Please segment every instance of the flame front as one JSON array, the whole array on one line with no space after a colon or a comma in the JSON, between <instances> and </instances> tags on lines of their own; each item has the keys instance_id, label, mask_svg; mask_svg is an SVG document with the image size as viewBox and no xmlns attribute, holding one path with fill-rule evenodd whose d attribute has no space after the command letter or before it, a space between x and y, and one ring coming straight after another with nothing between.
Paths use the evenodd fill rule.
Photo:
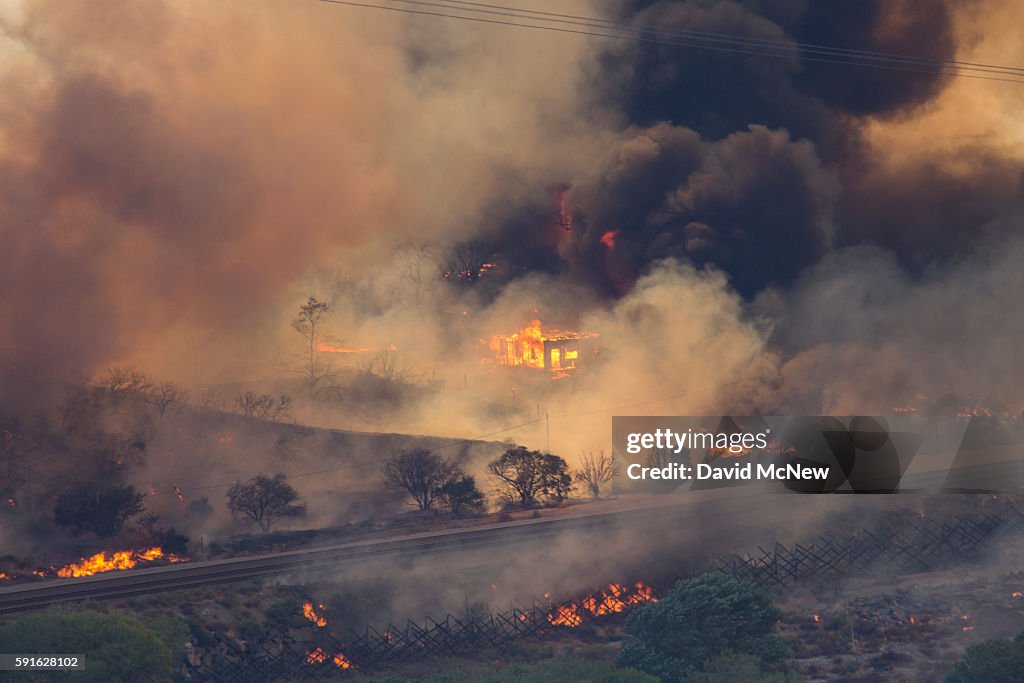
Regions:
<instances>
[{"instance_id":1,"label":"flame front","mask_svg":"<svg viewBox=\"0 0 1024 683\"><path fill-rule=\"evenodd\" d=\"M342 653L339 653L334 656L333 661L335 666L341 669L351 669L355 668L354 664Z\"/></svg>"},{"instance_id":2,"label":"flame front","mask_svg":"<svg viewBox=\"0 0 1024 683\"><path fill-rule=\"evenodd\" d=\"M328 625L327 619L316 612L312 603L306 601L303 605L303 614L306 619L313 623L318 627L322 628ZM318 607L321 611L325 609L323 604L318 604Z\"/></svg>"},{"instance_id":3,"label":"flame front","mask_svg":"<svg viewBox=\"0 0 1024 683\"><path fill-rule=\"evenodd\" d=\"M589 615L597 617L621 612L632 605L656 601L651 587L641 582L637 582L630 588L617 583L610 584L605 590L589 595L581 600L579 604L567 603L555 606L548 615L548 620L552 625L573 628L581 624L584 616Z\"/></svg>"},{"instance_id":4,"label":"flame front","mask_svg":"<svg viewBox=\"0 0 1024 683\"><path fill-rule=\"evenodd\" d=\"M81 562L67 566L57 570L57 576L64 578L90 576L99 573L129 569L134 567L140 562L146 562L158 559L164 556L163 550L158 546L141 551L119 551L108 554L104 551L96 554L89 558L83 558Z\"/></svg>"},{"instance_id":5,"label":"flame front","mask_svg":"<svg viewBox=\"0 0 1024 683\"><path fill-rule=\"evenodd\" d=\"M548 620L552 625L573 628L579 626L582 622L582 618L578 606L571 604L556 607L548 616Z\"/></svg>"}]
</instances>

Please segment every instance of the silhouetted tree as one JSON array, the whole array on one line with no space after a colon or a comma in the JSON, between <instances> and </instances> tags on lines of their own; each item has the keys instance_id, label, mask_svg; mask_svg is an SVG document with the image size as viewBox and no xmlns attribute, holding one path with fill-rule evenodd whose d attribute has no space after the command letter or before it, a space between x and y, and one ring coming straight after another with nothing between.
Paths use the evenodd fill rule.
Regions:
<instances>
[{"instance_id":1,"label":"silhouetted tree","mask_svg":"<svg viewBox=\"0 0 1024 683\"><path fill-rule=\"evenodd\" d=\"M103 537L108 537L120 532L128 519L142 512L144 495L137 492L133 486L121 484L104 485L98 484L83 484L68 490L59 497L54 511L54 521L59 526L72 529L76 534L88 531Z\"/></svg>"},{"instance_id":2,"label":"silhouetted tree","mask_svg":"<svg viewBox=\"0 0 1024 683\"><path fill-rule=\"evenodd\" d=\"M283 394L277 397L267 394L258 394L252 391L247 391L235 399L236 411L240 414L266 422L278 422L286 418L290 413L292 401L290 396Z\"/></svg>"},{"instance_id":3,"label":"silhouetted tree","mask_svg":"<svg viewBox=\"0 0 1024 683\"><path fill-rule=\"evenodd\" d=\"M188 394L182 389L172 382L163 382L146 391L145 398L146 402L154 407L162 418L168 410L174 410L179 408L188 402Z\"/></svg>"},{"instance_id":4,"label":"silhouetted tree","mask_svg":"<svg viewBox=\"0 0 1024 683\"><path fill-rule=\"evenodd\" d=\"M268 532L273 524L281 518L305 516L307 509L304 503L298 502L300 497L296 490L288 483L285 474L278 473L272 477L260 473L246 483L235 482L227 491L228 507L234 518L240 517L257 524L264 533Z\"/></svg>"},{"instance_id":5,"label":"silhouetted tree","mask_svg":"<svg viewBox=\"0 0 1024 683\"><path fill-rule=\"evenodd\" d=\"M487 471L494 481L499 495L506 500L526 506L533 505L544 500L561 501L568 497L572 487L572 480L568 472L568 466L565 460L558 456L528 450L524 446L510 448L500 457L488 464Z\"/></svg>"},{"instance_id":6,"label":"silhouetted tree","mask_svg":"<svg viewBox=\"0 0 1024 683\"><path fill-rule=\"evenodd\" d=\"M473 285L486 273L488 265L496 259L496 250L494 245L488 242L479 240L471 240L455 245L449 254L443 269L442 275L448 282Z\"/></svg>"},{"instance_id":7,"label":"silhouetted tree","mask_svg":"<svg viewBox=\"0 0 1024 683\"><path fill-rule=\"evenodd\" d=\"M189 513L193 518L199 522L203 522L213 515L213 508L206 496L188 502L188 507Z\"/></svg>"},{"instance_id":8,"label":"silhouetted tree","mask_svg":"<svg viewBox=\"0 0 1024 683\"><path fill-rule=\"evenodd\" d=\"M478 487L474 477L470 475L463 475L451 479L443 484L438 491L438 498L443 506L450 512L457 516L467 514L475 514L485 511L485 497L483 493Z\"/></svg>"},{"instance_id":9,"label":"silhouetted tree","mask_svg":"<svg viewBox=\"0 0 1024 683\"><path fill-rule=\"evenodd\" d=\"M441 488L451 480L462 474L455 464L445 458L426 449L419 448L407 451L399 454L384 464L381 471L385 483L389 488L405 491L418 508L425 511L432 508Z\"/></svg>"},{"instance_id":10,"label":"silhouetted tree","mask_svg":"<svg viewBox=\"0 0 1024 683\"><path fill-rule=\"evenodd\" d=\"M592 453L586 453L582 456L580 469L575 473L575 480L579 483L595 498L599 496L602 485L611 482L614 477L618 475L618 468L611 457L602 450L596 456Z\"/></svg>"},{"instance_id":11,"label":"silhouetted tree","mask_svg":"<svg viewBox=\"0 0 1024 683\"><path fill-rule=\"evenodd\" d=\"M315 397L318 385L330 372L329 363L323 361L318 347L323 338L320 328L323 317L328 313L329 303L318 301L314 296L309 296L306 302L300 306L298 316L292 320L292 327L305 338L307 347L307 354L302 373L307 383L310 397Z\"/></svg>"},{"instance_id":12,"label":"silhouetted tree","mask_svg":"<svg viewBox=\"0 0 1024 683\"><path fill-rule=\"evenodd\" d=\"M117 399L132 393L143 395L153 387L152 381L144 374L133 366L115 366L108 369L104 384L111 398Z\"/></svg>"}]
</instances>

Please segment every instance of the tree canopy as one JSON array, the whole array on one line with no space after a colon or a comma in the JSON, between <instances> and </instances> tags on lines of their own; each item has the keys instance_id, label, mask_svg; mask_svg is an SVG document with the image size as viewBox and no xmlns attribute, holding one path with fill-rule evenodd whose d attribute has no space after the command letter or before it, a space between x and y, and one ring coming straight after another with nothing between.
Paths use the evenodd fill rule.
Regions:
<instances>
[{"instance_id":1,"label":"tree canopy","mask_svg":"<svg viewBox=\"0 0 1024 683\"><path fill-rule=\"evenodd\" d=\"M956 664L953 672L947 679L947 683L1018 683L1024 680L1024 631L1013 640L997 639L984 641L968 648L962 660Z\"/></svg>"},{"instance_id":2,"label":"tree canopy","mask_svg":"<svg viewBox=\"0 0 1024 683\"><path fill-rule=\"evenodd\" d=\"M227 492L229 510L235 518L242 518L257 524L264 533L268 532L273 524L281 518L305 516L307 510L306 505L300 502L300 494L288 483L285 474L277 473L273 477L260 473L247 483L235 482Z\"/></svg>"},{"instance_id":3,"label":"tree canopy","mask_svg":"<svg viewBox=\"0 0 1024 683\"><path fill-rule=\"evenodd\" d=\"M427 449L419 448L400 453L384 464L381 471L385 483L389 488L405 491L416 506L423 511L432 509L442 487L451 480L463 475L456 465L442 456L434 453Z\"/></svg>"},{"instance_id":4,"label":"tree canopy","mask_svg":"<svg viewBox=\"0 0 1024 683\"><path fill-rule=\"evenodd\" d=\"M451 479L441 486L438 492L438 498L447 510L454 515L473 514L484 512L485 507L485 498L483 492L479 489L473 476L469 475L463 475Z\"/></svg>"},{"instance_id":5,"label":"tree canopy","mask_svg":"<svg viewBox=\"0 0 1024 683\"><path fill-rule=\"evenodd\" d=\"M568 465L565 460L558 456L529 450L522 446L509 448L502 456L488 464L487 471L494 481L499 495L507 501L528 506L544 501L561 501L568 497L572 487L572 479L568 471Z\"/></svg>"},{"instance_id":6,"label":"tree canopy","mask_svg":"<svg viewBox=\"0 0 1024 683\"><path fill-rule=\"evenodd\" d=\"M137 492L133 486L124 484L112 484L106 485L91 483L76 486L63 493L58 499L54 513L54 521L59 526L72 529L74 533L92 532L102 537L109 537L120 532L128 519L142 512L144 495Z\"/></svg>"},{"instance_id":7,"label":"tree canopy","mask_svg":"<svg viewBox=\"0 0 1024 683\"><path fill-rule=\"evenodd\" d=\"M626 627L626 641L617 663L658 676L666 683L679 683L692 673L702 671L705 664L728 652L755 657L760 663L771 664L785 656L785 647L772 632L781 612L774 607L766 594L750 584L718 572L710 572L695 578L679 582L664 599L638 607L628 616Z\"/></svg>"}]
</instances>

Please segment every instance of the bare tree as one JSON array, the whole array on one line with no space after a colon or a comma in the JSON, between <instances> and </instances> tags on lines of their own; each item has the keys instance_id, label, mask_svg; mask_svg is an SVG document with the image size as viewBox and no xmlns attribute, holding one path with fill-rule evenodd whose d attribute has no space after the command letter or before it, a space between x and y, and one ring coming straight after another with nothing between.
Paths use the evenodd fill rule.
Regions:
<instances>
[{"instance_id":1,"label":"bare tree","mask_svg":"<svg viewBox=\"0 0 1024 683\"><path fill-rule=\"evenodd\" d=\"M492 267L496 258L496 250L493 244L479 240L471 240L454 245L443 268L442 275L447 281L468 284L473 284L486 274L487 270Z\"/></svg>"},{"instance_id":2,"label":"bare tree","mask_svg":"<svg viewBox=\"0 0 1024 683\"><path fill-rule=\"evenodd\" d=\"M650 450L645 459L644 466L655 468L663 468L671 464L682 464L686 465L690 464L690 449L684 449L678 453L671 449L661 449L655 448Z\"/></svg>"},{"instance_id":3,"label":"bare tree","mask_svg":"<svg viewBox=\"0 0 1024 683\"><path fill-rule=\"evenodd\" d=\"M575 474L575 480L588 491L594 499L599 496L602 485L609 483L613 478L619 474L619 469L613 458L601 450L596 456L593 452L582 454L580 469Z\"/></svg>"},{"instance_id":4,"label":"bare tree","mask_svg":"<svg viewBox=\"0 0 1024 683\"><path fill-rule=\"evenodd\" d=\"M264 474L259 474L245 484L237 482L227 491L228 508L236 519L240 517L254 523L258 524L262 532L267 533L273 524L280 519L284 518L305 516L307 509L296 490L288 483L285 474L278 473L271 477Z\"/></svg>"},{"instance_id":5,"label":"bare tree","mask_svg":"<svg viewBox=\"0 0 1024 683\"><path fill-rule=\"evenodd\" d=\"M432 248L422 243L407 242L396 249L395 254L395 259L400 270L401 276L410 286L413 291L416 306L420 306L424 294L429 292L435 285L436 279L430 276L431 265L436 269L434 252Z\"/></svg>"},{"instance_id":6,"label":"bare tree","mask_svg":"<svg viewBox=\"0 0 1024 683\"><path fill-rule=\"evenodd\" d=\"M402 363L396 351L391 350L384 350L358 362L357 368L361 373L389 381L404 382L412 381L415 377L415 372Z\"/></svg>"},{"instance_id":7,"label":"bare tree","mask_svg":"<svg viewBox=\"0 0 1024 683\"><path fill-rule=\"evenodd\" d=\"M251 417L266 422L279 422L289 416L292 402L290 396L283 394L277 397L267 394L258 394L252 391L247 391L235 399L236 411L246 417Z\"/></svg>"},{"instance_id":8,"label":"bare tree","mask_svg":"<svg viewBox=\"0 0 1024 683\"><path fill-rule=\"evenodd\" d=\"M314 296L309 296L306 302L300 306L298 316L292 320L292 327L305 338L307 346L307 354L302 372L306 380L311 398L315 397L317 388L321 381L330 374L330 362L325 360L319 350L319 344L324 340L320 327L323 319L329 309L329 303L318 301Z\"/></svg>"},{"instance_id":9,"label":"bare tree","mask_svg":"<svg viewBox=\"0 0 1024 683\"><path fill-rule=\"evenodd\" d=\"M117 399L131 393L144 394L153 387L153 383L148 377L133 366L115 366L108 369L106 377L103 384L111 397Z\"/></svg>"},{"instance_id":10,"label":"bare tree","mask_svg":"<svg viewBox=\"0 0 1024 683\"><path fill-rule=\"evenodd\" d=\"M168 410L175 410L187 404L189 394L172 382L163 382L151 389L146 393L145 398L146 402L155 407L161 419Z\"/></svg>"},{"instance_id":11,"label":"bare tree","mask_svg":"<svg viewBox=\"0 0 1024 683\"><path fill-rule=\"evenodd\" d=\"M145 531L153 545L159 545L162 535L162 531L159 524L160 514L153 512L148 512L139 517L135 522L139 527Z\"/></svg>"},{"instance_id":12,"label":"bare tree","mask_svg":"<svg viewBox=\"0 0 1024 683\"><path fill-rule=\"evenodd\" d=\"M425 511L432 508L444 485L463 474L456 465L445 458L426 449L413 449L399 454L384 464L381 471L386 486L393 489L405 491L419 509Z\"/></svg>"},{"instance_id":13,"label":"bare tree","mask_svg":"<svg viewBox=\"0 0 1024 683\"><path fill-rule=\"evenodd\" d=\"M216 410L225 410L225 402L219 390L211 387L205 387L200 395L198 403L201 407Z\"/></svg>"}]
</instances>

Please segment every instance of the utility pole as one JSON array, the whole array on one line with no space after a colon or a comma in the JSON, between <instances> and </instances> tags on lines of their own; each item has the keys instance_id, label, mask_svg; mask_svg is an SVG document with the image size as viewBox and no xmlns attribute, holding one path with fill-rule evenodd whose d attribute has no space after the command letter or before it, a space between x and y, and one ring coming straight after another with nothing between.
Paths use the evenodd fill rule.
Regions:
<instances>
[{"instance_id":1,"label":"utility pole","mask_svg":"<svg viewBox=\"0 0 1024 683\"><path fill-rule=\"evenodd\" d=\"M546 410L545 414L546 432L546 441L547 443L546 448L546 452L550 454L550 429L549 414Z\"/></svg>"}]
</instances>

